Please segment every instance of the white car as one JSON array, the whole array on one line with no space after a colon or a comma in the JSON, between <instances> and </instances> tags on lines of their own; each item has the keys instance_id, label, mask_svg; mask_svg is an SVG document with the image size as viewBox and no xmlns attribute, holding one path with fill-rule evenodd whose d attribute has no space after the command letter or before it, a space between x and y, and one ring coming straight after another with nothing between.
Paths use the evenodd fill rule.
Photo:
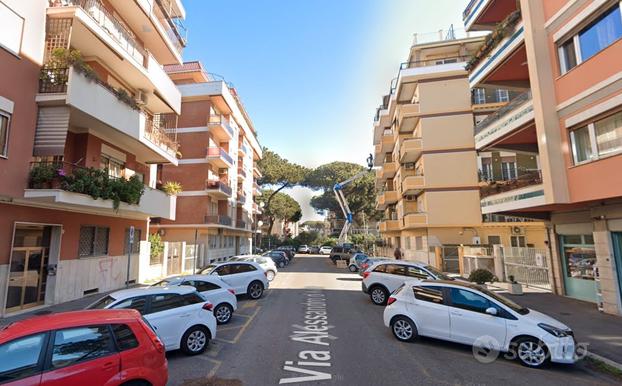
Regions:
<instances>
[{"instance_id":1,"label":"white car","mask_svg":"<svg viewBox=\"0 0 622 386\"><path fill-rule=\"evenodd\" d=\"M247 255L245 256L235 256L229 261L247 261L254 262L258 264L263 268L266 273L266 278L271 282L275 278L278 271L277 267L275 263L271 258L263 256L257 255Z\"/></svg>"},{"instance_id":2,"label":"white car","mask_svg":"<svg viewBox=\"0 0 622 386\"><path fill-rule=\"evenodd\" d=\"M253 300L261 298L265 289L269 288L269 284L266 271L258 264L254 262L242 261L232 261L228 262L212 264L202 269L199 273L207 275L216 275L235 290L236 295L241 295L246 294Z\"/></svg>"},{"instance_id":3,"label":"white car","mask_svg":"<svg viewBox=\"0 0 622 386\"><path fill-rule=\"evenodd\" d=\"M437 280L453 280L433 267L424 263L399 260L393 260L391 261L381 261L369 267L363 274L362 291L369 295L373 303L377 305L385 305L390 294L407 280L424 280L428 279Z\"/></svg>"},{"instance_id":4,"label":"white car","mask_svg":"<svg viewBox=\"0 0 622 386\"><path fill-rule=\"evenodd\" d=\"M152 285L152 287L190 286L195 288L203 297L214 305L213 312L218 324L225 324L229 322L237 308L237 299L235 295L235 290L230 286L214 275L181 275L179 276L172 276L162 280Z\"/></svg>"},{"instance_id":5,"label":"white car","mask_svg":"<svg viewBox=\"0 0 622 386\"><path fill-rule=\"evenodd\" d=\"M216 327L217 323L212 311L214 305L197 292L194 287L184 286L177 286L173 287L148 287L116 291L104 297L87 307L87 309L137 309L151 325L165 346L166 351L180 349L188 355L195 355L203 353L207 347L210 339L216 338Z\"/></svg>"},{"instance_id":6,"label":"white car","mask_svg":"<svg viewBox=\"0 0 622 386\"><path fill-rule=\"evenodd\" d=\"M319 253L322 255L330 255L331 251L332 251L332 247L330 246L323 246L319 249Z\"/></svg>"},{"instance_id":7,"label":"white car","mask_svg":"<svg viewBox=\"0 0 622 386\"><path fill-rule=\"evenodd\" d=\"M392 294L384 311L384 325L390 327L395 337L401 341L412 341L419 335L480 347L499 352L509 352L525 366L535 368L543 366L549 361L570 364L576 361L576 346L572 330L562 323L542 313L519 306L510 300L474 284L457 281L408 281Z\"/></svg>"},{"instance_id":8,"label":"white car","mask_svg":"<svg viewBox=\"0 0 622 386\"><path fill-rule=\"evenodd\" d=\"M303 244L299 246L297 252L299 253L303 253L307 254L310 253L310 250L308 246Z\"/></svg>"}]
</instances>

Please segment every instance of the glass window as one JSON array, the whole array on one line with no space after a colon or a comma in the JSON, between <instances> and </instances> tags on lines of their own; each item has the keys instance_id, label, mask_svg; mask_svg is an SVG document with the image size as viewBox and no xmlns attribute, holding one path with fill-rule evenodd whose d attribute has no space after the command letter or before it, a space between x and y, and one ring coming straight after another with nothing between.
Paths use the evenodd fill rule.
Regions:
<instances>
[{"instance_id":1,"label":"glass window","mask_svg":"<svg viewBox=\"0 0 622 386\"><path fill-rule=\"evenodd\" d=\"M89 305L89 309L104 309L108 306L116 301L116 299L110 296L105 296L105 297L99 300L90 306Z\"/></svg>"},{"instance_id":2,"label":"glass window","mask_svg":"<svg viewBox=\"0 0 622 386\"><path fill-rule=\"evenodd\" d=\"M418 286L414 286L413 289L415 298L418 300L440 304L444 302L443 292L441 287L431 286L424 286L426 287Z\"/></svg>"},{"instance_id":3,"label":"glass window","mask_svg":"<svg viewBox=\"0 0 622 386\"><path fill-rule=\"evenodd\" d=\"M511 243L511 247L525 247L526 245L525 236L511 236L510 239Z\"/></svg>"},{"instance_id":4,"label":"glass window","mask_svg":"<svg viewBox=\"0 0 622 386\"><path fill-rule=\"evenodd\" d=\"M117 304L112 307L114 309L133 309L138 311L142 314L146 313L145 312L146 301L146 297L137 297L133 298L127 299Z\"/></svg>"},{"instance_id":5,"label":"glass window","mask_svg":"<svg viewBox=\"0 0 622 386\"><path fill-rule=\"evenodd\" d=\"M424 280L429 278L429 275L423 270L417 267L408 266L406 271L406 275L410 277L411 277Z\"/></svg>"},{"instance_id":6,"label":"glass window","mask_svg":"<svg viewBox=\"0 0 622 386\"><path fill-rule=\"evenodd\" d=\"M8 153L8 143L10 116L1 111L0 112L0 156L6 157Z\"/></svg>"},{"instance_id":7,"label":"glass window","mask_svg":"<svg viewBox=\"0 0 622 386\"><path fill-rule=\"evenodd\" d=\"M561 72L564 73L577 66L577 60L575 48L574 39L572 38L560 46L560 50Z\"/></svg>"},{"instance_id":8,"label":"glass window","mask_svg":"<svg viewBox=\"0 0 622 386\"><path fill-rule=\"evenodd\" d=\"M232 273L231 265L229 264L225 265L223 265L219 267L215 270L218 274L218 275L223 276L228 275Z\"/></svg>"},{"instance_id":9,"label":"glass window","mask_svg":"<svg viewBox=\"0 0 622 386\"><path fill-rule=\"evenodd\" d=\"M0 345L0 358L3 358L0 362L0 383L8 382L22 378L28 377L36 374L40 372L39 361L42 348L45 341L45 334L37 334L13 340L13 341Z\"/></svg>"},{"instance_id":10,"label":"glass window","mask_svg":"<svg viewBox=\"0 0 622 386\"><path fill-rule=\"evenodd\" d=\"M622 151L622 112L621 112L606 118L594 123L596 139L598 148L598 155L603 156L615 153Z\"/></svg>"},{"instance_id":11,"label":"glass window","mask_svg":"<svg viewBox=\"0 0 622 386\"><path fill-rule=\"evenodd\" d=\"M423 250L423 237L421 236L416 236L415 239L415 249L419 251L419 250Z\"/></svg>"},{"instance_id":12,"label":"glass window","mask_svg":"<svg viewBox=\"0 0 622 386\"><path fill-rule=\"evenodd\" d=\"M588 126L571 131L571 142L573 155L575 163L579 163L587 161L591 159L593 154L591 146L591 143Z\"/></svg>"},{"instance_id":13,"label":"glass window","mask_svg":"<svg viewBox=\"0 0 622 386\"><path fill-rule=\"evenodd\" d=\"M387 265L385 264L381 264L374 268L374 272L385 273L387 268Z\"/></svg>"},{"instance_id":14,"label":"glass window","mask_svg":"<svg viewBox=\"0 0 622 386\"><path fill-rule=\"evenodd\" d=\"M163 294L159 295L152 295L150 313L155 313L164 311L172 309L186 305L184 300L181 295L175 294Z\"/></svg>"},{"instance_id":15,"label":"glass window","mask_svg":"<svg viewBox=\"0 0 622 386\"><path fill-rule=\"evenodd\" d=\"M491 245L497 245L501 244L501 238L502 237L498 236L489 235L488 238L488 244Z\"/></svg>"},{"instance_id":16,"label":"glass window","mask_svg":"<svg viewBox=\"0 0 622 386\"><path fill-rule=\"evenodd\" d=\"M187 285L195 287L198 292L204 292L214 290L222 288L221 287L213 283L204 281L196 280L189 280L191 281L186 281L181 284L183 285Z\"/></svg>"},{"instance_id":17,"label":"glass window","mask_svg":"<svg viewBox=\"0 0 622 386\"><path fill-rule=\"evenodd\" d=\"M508 90L502 89L497 89L496 92L498 102L509 102L510 98L509 99L509 94Z\"/></svg>"},{"instance_id":18,"label":"glass window","mask_svg":"<svg viewBox=\"0 0 622 386\"><path fill-rule=\"evenodd\" d=\"M567 277L575 279L588 280L594 280L594 267L596 263L596 253L591 234L589 240L585 237L581 241L581 236L574 236L562 236L563 250L565 262L566 274ZM587 242L592 240L591 244Z\"/></svg>"},{"instance_id":19,"label":"glass window","mask_svg":"<svg viewBox=\"0 0 622 386\"><path fill-rule=\"evenodd\" d=\"M473 91L473 100L474 104L485 104L486 102L486 90L482 88L475 88Z\"/></svg>"},{"instance_id":20,"label":"glass window","mask_svg":"<svg viewBox=\"0 0 622 386\"><path fill-rule=\"evenodd\" d=\"M94 326L90 327L82 327L59 330L55 333L51 364L52 368L56 369L104 356L114 353L113 343L109 331L108 326Z\"/></svg>"},{"instance_id":21,"label":"glass window","mask_svg":"<svg viewBox=\"0 0 622 386\"><path fill-rule=\"evenodd\" d=\"M132 349L138 347L139 343L136 337L129 326L121 324L117 325L112 326L113 333L115 337L118 349L121 351Z\"/></svg>"},{"instance_id":22,"label":"glass window","mask_svg":"<svg viewBox=\"0 0 622 386\"><path fill-rule=\"evenodd\" d=\"M580 48L582 60L587 60L613 43L613 42L622 37L622 17L619 4L616 4L613 8L601 16L585 29L579 33Z\"/></svg>"},{"instance_id":23,"label":"glass window","mask_svg":"<svg viewBox=\"0 0 622 386\"><path fill-rule=\"evenodd\" d=\"M502 162L502 172L503 180L511 180L516 179L517 175L516 170L516 162Z\"/></svg>"},{"instance_id":24,"label":"glass window","mask_svg":"<svg viewBox=\"0 0 622 386\"><path fill-rule=\"evenodd\" d=\"M390 274L397 275L401 275L405 276L406 274L406 267L402 265L394 264L387 264L385 273Z\"/></svg>"},{"instance_id":25,"label":"glass window","mask_svg":"<svg viewBox=\"0 0 622 386\"><path fill-rule=\"evenodd\" d=\"M184 303L184 305L189 305L206 302L205 301L205 299L195 292L196 293L191 293L183 295L182 296Z\"/></svg>"},{"instance_id":26,"label":"glass window","mask_svg":"<svg viewBox=\"0 0 622 386\"><path fill-rule=\"evenodd\" d=\"M451 305L454 307L472 311L484 313L486 309L490 307L490 303L487 299L482 296L470 291L462 289L455 288L451 288Z\"/></svg>"},{"instance_id":27,"label":"glass window","mask_svg":"<svg viewBox=\"0 0 622 386\"><path fill-rule=\"evenodd\" d=\"M105 154L101 154L100 161L100 165L101 169L108 169L108 176L115 178L119 178L123 176L124 164L123 162L116 159Z\"/></svg>"},{"instance_id":28,"label":"glass window","mask_svg":"<svg viewBox=\"0 0 622 386\"><path fill-rule=\"evenodd\" d=\"M79 245L79 257L108 255L109 228L105 227L85 226L81 226L80 230Z\"/></svg>"}]
</instances>

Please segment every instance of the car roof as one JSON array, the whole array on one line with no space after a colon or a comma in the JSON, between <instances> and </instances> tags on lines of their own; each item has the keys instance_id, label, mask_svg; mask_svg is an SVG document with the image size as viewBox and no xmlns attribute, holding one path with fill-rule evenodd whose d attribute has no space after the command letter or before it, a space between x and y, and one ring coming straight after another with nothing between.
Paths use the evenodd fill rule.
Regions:
<instances>
[{"instance_id":1,"label":"car roof","mask_svg":"<svg viewBox=\"0 0 622 386\"><path fill-rule=\"evenodd\" d=\"M113 292L108 295L116 300L139 296L158 294L165 293L170 293L183 295L197 291L194 287L188 286L168 286L166 287L144 287L128 289Z\"/></svg>"},{"instance_id":2,"label":"car roof","mask_svg":"<svg viewBox=\"0 0 622 386\"><path fill-rule=\"evenodd\" d=\"M467 282L456 280L425 280L421 281L413 280L409 280L405 282L413 285L429 284L430 285L452 287L460 287L480 291L482 288L478 285L474 283Z\"/></svg>"},{"instance_id":3,"label":"car roof","mask_svg":"<svg viewBox=\"0 0 622 386\"><path fill-rule=\"evenodd\" d=\"M113 323L126 323L140 319L140 315L137 310L87 310L59 313L55 313L48 315L35 317L12 323L0 330L0 344L16 338L50 330L80 326L87 325Z\"/></svg>"},{"instance_id":4,"label":"car roof","mask_svg":"<svg viewBox=\"0 0 622 386\"><path fill-rule=\"evenodd\" d=\"M180 282L184 280L195 280L212 281L223 282L221 281L223 280L216 276L212 275L192 274L194 275L188 274L190 275L178 275L169 277L163 280L170 280L176 282Z\"/></svg>"},{"instance_id":5,"label":"car roof","mask_svg":"<svg viewBox=\"0 0 622 386\"><path fill-rule=\"evenodd\" d=\"M386 264L396 264L412 266L419 267L425 267L429 264L425 263L412 261L401 260L392 259L388 260L383 260L379 261L376 263L377 265Z\"/></svg>"}]
</instances>

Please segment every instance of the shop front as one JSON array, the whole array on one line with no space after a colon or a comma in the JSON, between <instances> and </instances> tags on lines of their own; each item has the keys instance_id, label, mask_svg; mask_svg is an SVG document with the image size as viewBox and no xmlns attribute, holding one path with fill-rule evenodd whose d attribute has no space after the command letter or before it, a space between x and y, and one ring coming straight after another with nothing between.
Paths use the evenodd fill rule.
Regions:
<instances>
[{"instance_id":1,"label":"shop front","mask_svg":"<svg viewBox=\"0 0 622 386\"><path fill-rule=\"evenodd\" d=\"M597 292L595 282L595 273L594 269L597 261L594 239L592 234L575 234L573 235L564 235L560 236L560 247L562 267L562 273L565 291L567 296L590 302L597 302Z\"/></svg>"}]
</instances>

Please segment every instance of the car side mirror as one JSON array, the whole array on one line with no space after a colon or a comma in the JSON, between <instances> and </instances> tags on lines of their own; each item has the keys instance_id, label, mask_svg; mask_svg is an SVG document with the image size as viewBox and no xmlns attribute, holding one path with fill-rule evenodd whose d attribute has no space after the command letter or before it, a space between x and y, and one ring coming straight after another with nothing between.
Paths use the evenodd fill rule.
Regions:
<instances>
[{"instance_id":1,"label":"car side mirror","mask_svg":"<svg viewBox=\"0 0 622 386\"><path fill-rule=\"evenodd\" d=\"M485 313L493 316L497 316L497 309L493 307L490 307L485 310Z\"/></svg>"},{"instance_id":2,"label":"car side mirror","mask_svg":"<svg viewBox=\"0 0 622 386\"><path fill-rule=\"evenodd\" d=\"M219 272L214 271L210 274L216 276L218 276L216 277L221 276L217 273Z\"/></svg>"}]
</instances>

